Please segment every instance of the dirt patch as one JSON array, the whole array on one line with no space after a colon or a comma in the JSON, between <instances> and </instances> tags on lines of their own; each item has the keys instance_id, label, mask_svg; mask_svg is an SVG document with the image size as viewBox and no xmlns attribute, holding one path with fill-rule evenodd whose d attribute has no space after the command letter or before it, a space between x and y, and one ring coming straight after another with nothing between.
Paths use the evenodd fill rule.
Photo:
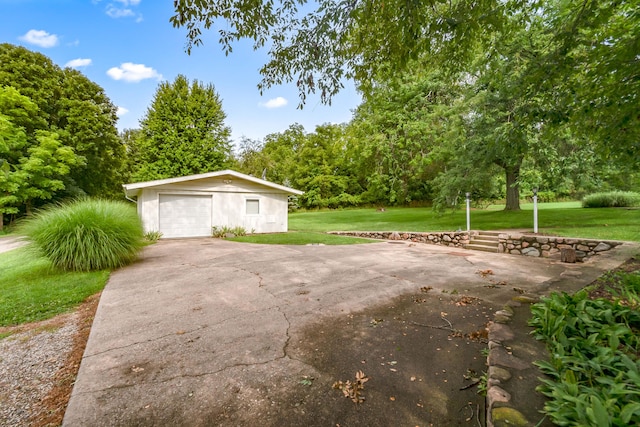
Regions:
<instances>
[{"instance_id":1,"label":"dirt patch","mask_svg":"<svg viewBox=\"0 0 640 427\"><path fill-rule=\"evenodd\" d=\"M620 298L615 296L624 292L624 288L620 275L616 273L632 273L640 271L640 258L633 257L628 260L617 268L606 273L593 282L590 286L589 295L589 299L596 299L600 298L604 299L613 300L617 299L624 304L628 304L629 301L620 300Z\"/></svg>"}]
</instances>

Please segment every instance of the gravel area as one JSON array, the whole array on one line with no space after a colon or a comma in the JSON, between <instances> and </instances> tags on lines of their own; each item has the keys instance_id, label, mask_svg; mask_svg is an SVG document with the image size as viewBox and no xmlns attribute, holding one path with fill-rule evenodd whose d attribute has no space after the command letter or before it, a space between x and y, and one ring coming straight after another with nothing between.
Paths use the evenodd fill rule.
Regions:
<instances>
[{"instance_id":1,"label":"gravel area","mask_svg":"<svg viewBox=\"0 0 640 427\"><path fill-rule=\"evenodd\" d=\"M30 424L30 419L40 416L39 412L45 409L40 404L52 389L56 374L64 365L67 357L61 357L72 347L74 336L77 331L77 322L70 322L65 325L54 330L33 330L15 334L0 341L0 425L7 426L25 426Z\"/></svg>"},{"instance_id":2,"label":"gravel area","mask_svg":"<svg viewBox=\"0 0 640 427\"><path fill-rule=\"evenodd\" d=\"M100 295L96 293L71 313L60 315L45 321L11 327L0 327L0 346L0 427L9 426L48 427L61 425L84 350Z\"/></svg>"}]
</instances>

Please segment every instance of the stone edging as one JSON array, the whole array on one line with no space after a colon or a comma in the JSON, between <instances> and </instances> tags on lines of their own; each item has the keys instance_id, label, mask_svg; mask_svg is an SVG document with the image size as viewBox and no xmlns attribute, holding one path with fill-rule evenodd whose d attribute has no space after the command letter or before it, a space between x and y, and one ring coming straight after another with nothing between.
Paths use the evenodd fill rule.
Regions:
<instances>
[{"instance_id":1,"label":"stone edging","mask_svg":"<svg viewBox=\"0 0 640 427\"><path fill-rule=\"evenodd\" d=\"M581 239L558 237L528 235L517 233L500 233L497 252L536 257L559 257L563 249L575 249L577 261L582 261L601 252L608 251L622 244L624 242L592 239ZM385 231L332 231L327 234L365 238L396 241L400 240L445 246L464 247L470 242L470 234L476 235L478 231L434 232L407 232Z\"/></svg>"},{"instance_id":2,"label":"stone edging","mask_svg":"<svg viewBox=\"0 0 640 427\"><path fill-rule=\"evenodd\" d=\"M576 253L576 259L580 261L604 251L608 251L622 244L624 242L592 239L581 239L558 237L525 235L518 233L503 233L499 234L498 252L536 257L559 257L562 249L573 249Z\"/></svg>"},{"instance_id":3,"label":"stone edging","mask_svg":"<svg viewBox=\"0 0 640 427\"><path fill-rule=\"evenodd\" d=\"M423 243L447 246L462 247L469 243L469 233L465 231L455 232L406 232L384 231L333 231L328 234L386 240L402 240Z\"/></svg>"},{"instance_id":4,"label":"stone edging","mask_svg":"<svg viewBox=\"0 0 640 427\"><path fill-rule=\"evenodd\" d=\"M515 335L509 324L514 314L514 308L519 307L523 304L530 304L538 302L539 298L535 296L521 295L515 297L502 308L494 313L494 319L487 325L488 335L488 343L489 353L487 359L488 370L487 375L486 418L486 427L513 425L522 427L534 425L521 412L516 409L511 401L511 393L509 393L509 381L513 376L512 371L520 371L530 367L529 363L512 354L507 343L513 340Z\"/></svg>"}]
</instances>

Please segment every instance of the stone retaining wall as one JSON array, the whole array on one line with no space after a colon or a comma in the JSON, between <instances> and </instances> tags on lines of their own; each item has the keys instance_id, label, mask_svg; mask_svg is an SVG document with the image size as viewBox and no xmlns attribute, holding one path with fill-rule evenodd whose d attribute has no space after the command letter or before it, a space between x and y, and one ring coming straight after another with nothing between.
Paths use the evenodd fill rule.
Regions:
<instances>
[{"instance_id":1,"label":"stone retaining wall","mask_svg":"<svg viewBox=\"0 0 640 427\"><path fill-rule=\"evenodd\" d=\"M605 251L612 249L622 244L622 242L598 240L568 238L558 237L536 236L517 234L506 234L499 234L499 239L498 252L537 257L550 257L555 255L559 256L562 249L572 249L576 251L576 258L579 261Z\"/></svg>"},{"instance_id":2,"label":"stone retaining wall","mask_svg":"<svg viewBox=\"0 0 640 427\"><path fill-rule=\"evenodd\" d=\"M338 235L387 240L402 240L423 243L447 246L462 247L469 242L469 232L463 232L385 232L381 231L377 232L357 231L337 231L328 233Z\"/></svg>"}]
</instances>

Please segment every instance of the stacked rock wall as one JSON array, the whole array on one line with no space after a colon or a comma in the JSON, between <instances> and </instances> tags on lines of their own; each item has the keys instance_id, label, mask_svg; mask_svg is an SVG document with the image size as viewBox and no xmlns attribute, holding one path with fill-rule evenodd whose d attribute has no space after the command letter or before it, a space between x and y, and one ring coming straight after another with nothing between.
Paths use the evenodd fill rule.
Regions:
<instances>
[{"instance_id":1,"label":"stacked rock wall","mask_svg":"<svg viewBox=\"0 0 640 427\"><path fill-rule=\"evenodd\" d=\"M469 232L463 232L385 232L381 231L377 232L357 231L336 231L329 234L375 239L390 240L402 240L423 243L447 246L462 247L469 242Z\"/></svg>"},{"instance_id":2,"label":"stacked rock wall","mask_svg":"<svg viewBox=\"0 0 640 427\"><path fill-rule=\"evenodd\" d=\"M580 260L587 258L601 252L610 250L617 246L623 242L556 237L536 236L517 234L505 234L499 234L499 239L498 252L537 257L549 257L559 253L563 249L570 249L575 250L577 259Z\"/></svg>"}]
</instances>

